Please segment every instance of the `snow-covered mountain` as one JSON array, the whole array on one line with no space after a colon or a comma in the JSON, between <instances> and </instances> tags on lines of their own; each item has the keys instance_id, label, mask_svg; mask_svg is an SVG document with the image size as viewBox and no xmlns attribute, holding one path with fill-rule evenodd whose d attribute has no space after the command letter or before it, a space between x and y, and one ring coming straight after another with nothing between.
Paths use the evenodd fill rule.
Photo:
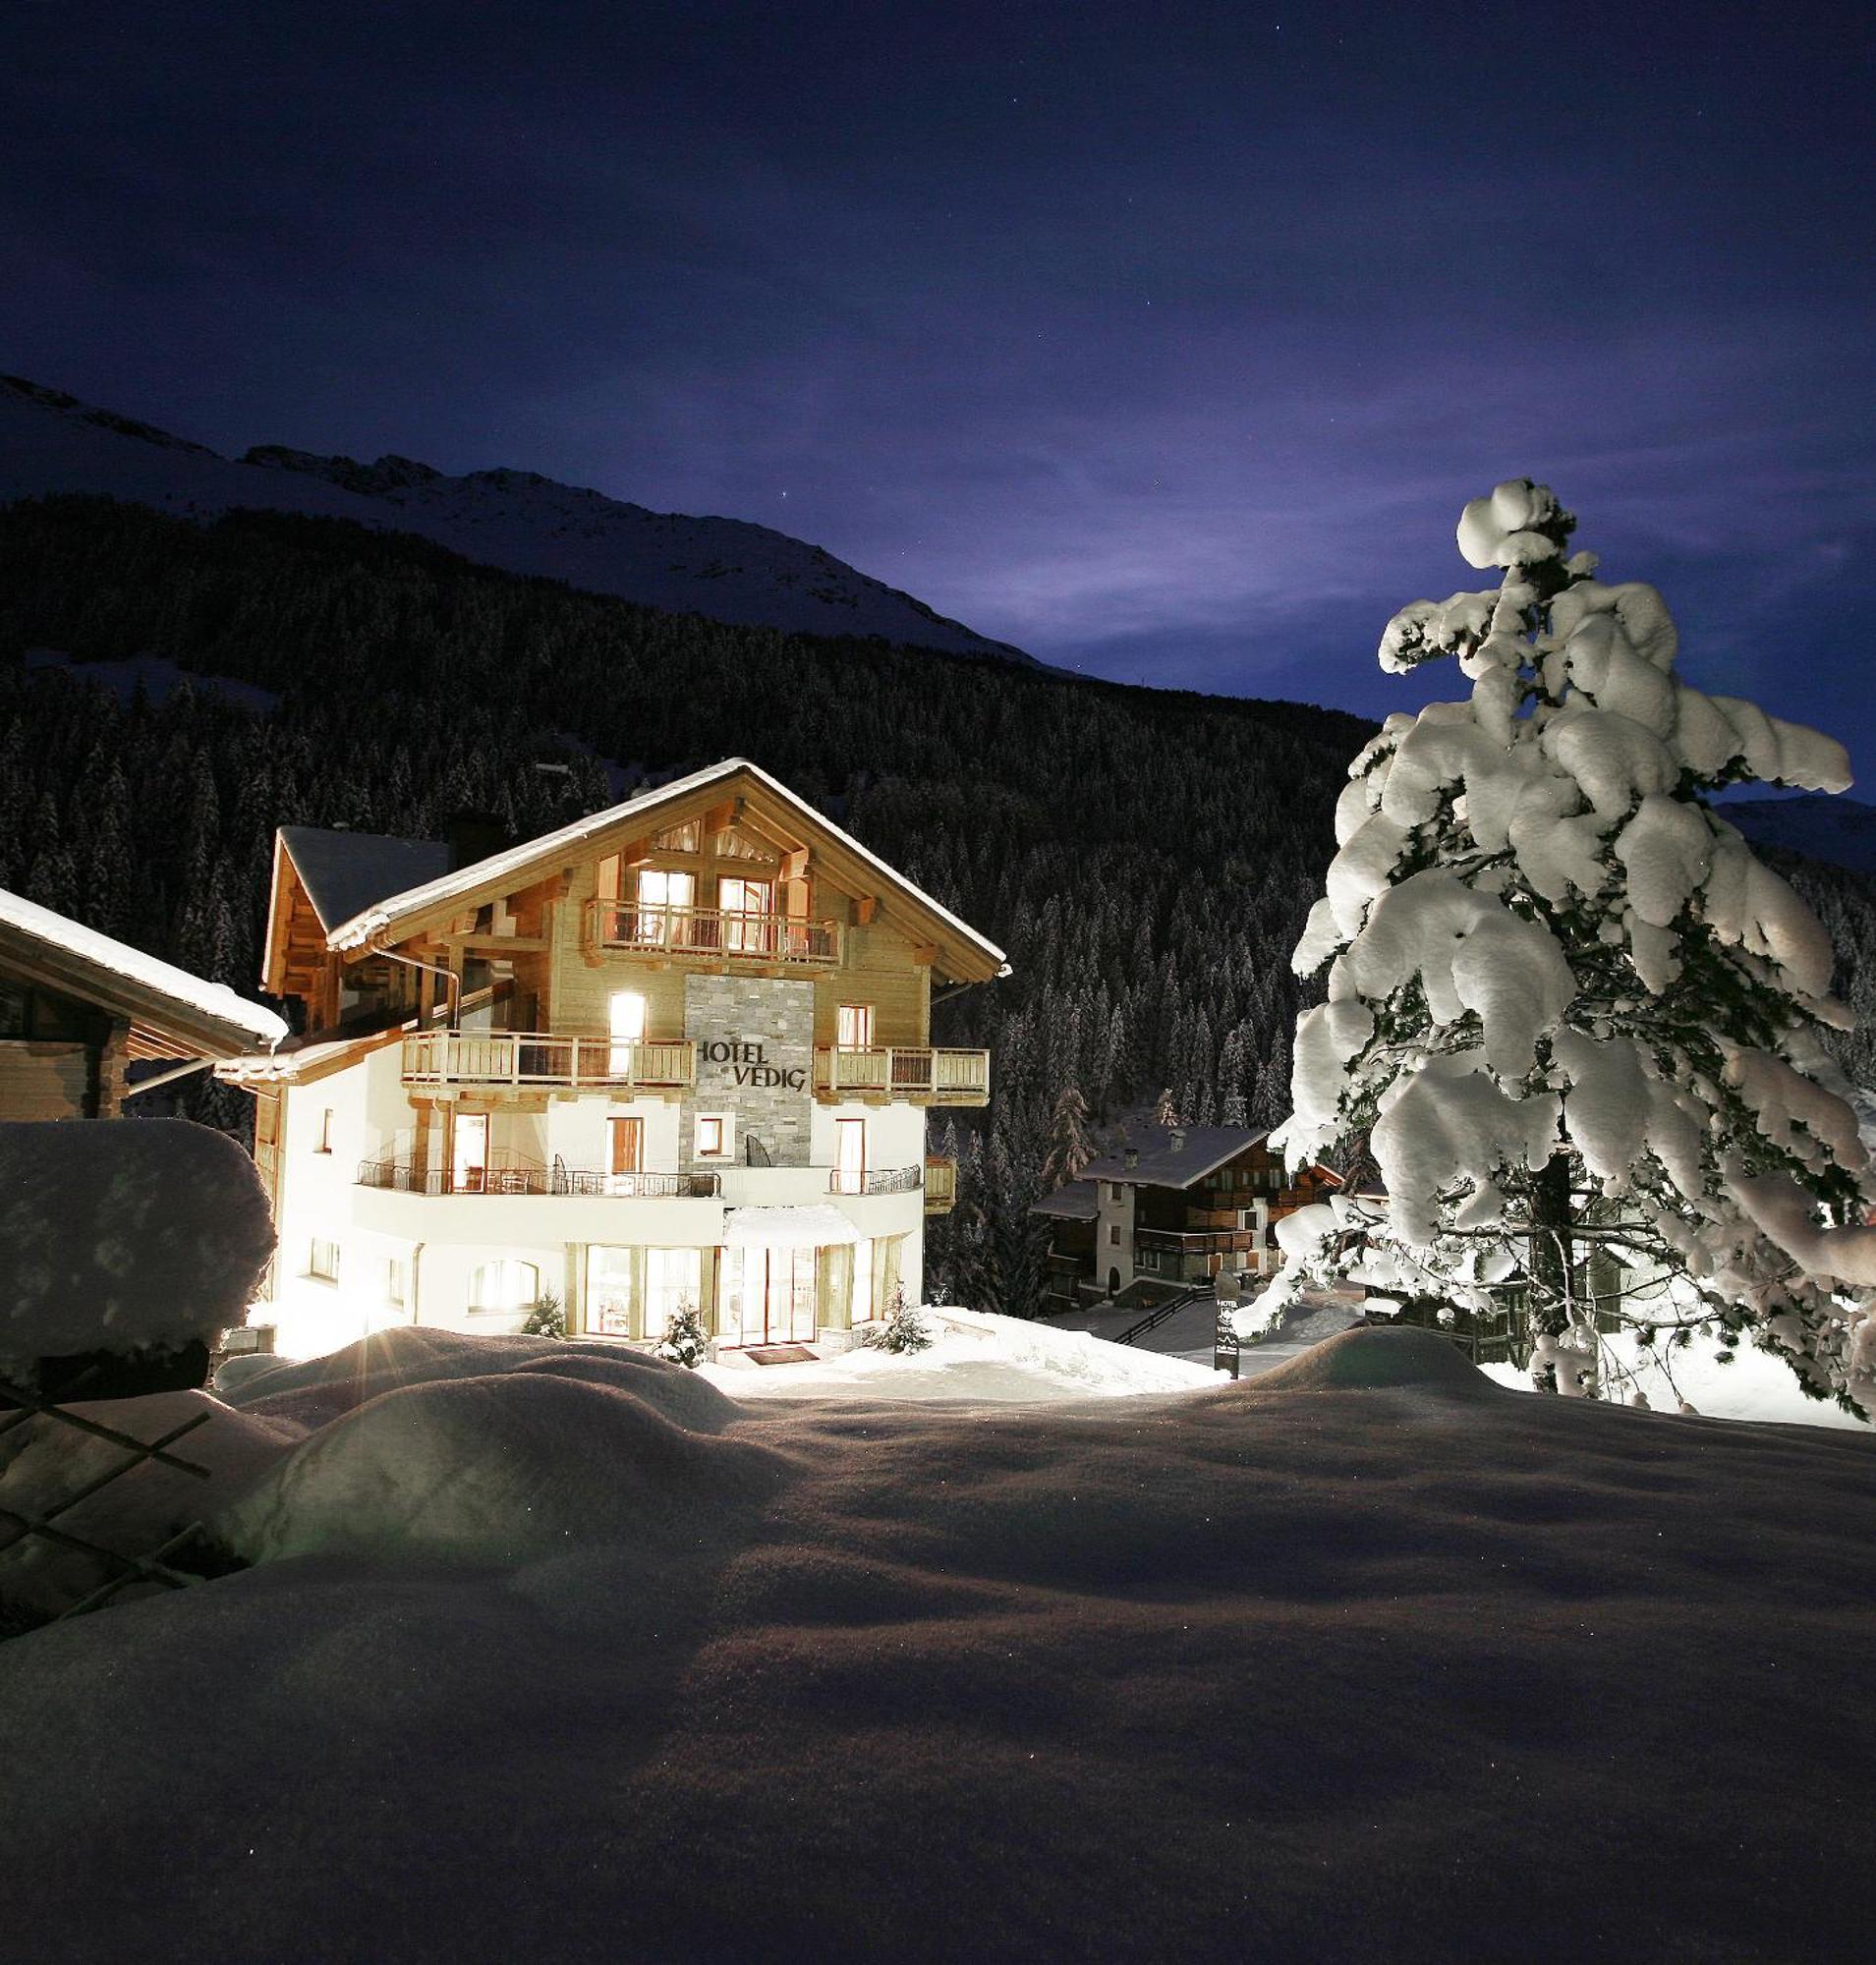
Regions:
<instances>
[{"instance_id":1,"label":"snow-covered mountain","mask_svg":"<svg viewBox=\"0 0 1876 1965\"><path fill-rule=\"evenodd\" d=\"M387 455L372 465L266 445L232 460L195 442L21 378L0 376L0 501L60 492L94 492L204 519L236 508L264 508L351 519L371 527L418 533L475 561L672 611L688 611L730 622L824 635L873 636L954 653L1033 661L1012 646L992 641L814 546L767 528L732 519L658 513L527 472L499 469L450 477L413 460Z\"/></svg>"}]
</instances>

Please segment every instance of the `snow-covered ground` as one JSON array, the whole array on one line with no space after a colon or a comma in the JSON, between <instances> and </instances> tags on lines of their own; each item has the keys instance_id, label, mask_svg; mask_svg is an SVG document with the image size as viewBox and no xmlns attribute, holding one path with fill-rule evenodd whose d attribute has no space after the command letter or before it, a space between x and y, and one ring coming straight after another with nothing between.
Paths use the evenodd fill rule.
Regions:
<instances>
[{"instance_id":1,"label":"snow-covered ground","mask_svg":"<svg viewBox=\"0 0 1876 1965\"><path fill-rule=\"evenodd\" d=\"M1857 1956L1865 1940L1853 1861L1876 1741L1866 1686L1876 1442L1814 1429L1744 1426L1501 1392L1432 1332L1361 1329L1203 1397L730 1399L713 1382L610 1346L399 1330L330 1359L261 1374L219 1418L218 1478L195 1497L254 1567L0 1644L0 1949L8 1958L422 1961L776 1958L1817 1959Z\"/></svg>"},{"instance_id":2,"label":"snow-covered ground","mask_svg":"<svg viewBox=\"0 0 1876 1965\"><path fill-rule=\"evenodd\" d=\"M1210 1368L1040 1323L950 1307L926 1311L936 1340L928 1350L902 1355L858 1348L804 1364L760 1367L742 1361L705 1366L701 1374L734 1399L862 1394L898 1400L965 1399L1003 1402L1041 1402L1202 1390L1227 1382Z\"/></svg>"}]
</instances>

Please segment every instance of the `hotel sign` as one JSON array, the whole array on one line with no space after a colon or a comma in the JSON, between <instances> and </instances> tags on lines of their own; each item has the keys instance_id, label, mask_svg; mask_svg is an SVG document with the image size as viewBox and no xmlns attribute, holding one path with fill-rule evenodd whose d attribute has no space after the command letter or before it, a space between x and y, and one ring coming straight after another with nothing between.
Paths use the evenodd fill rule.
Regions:
<instances>
[{"instance_id":1,"label":"hotel sign","mask_svg":"<svg viewBox=\"0 0 1876 1965\"><path fill-rule=\"evenodd\" d=\"M807 1089L806 1067L792 1067L768 1062L766 1044L735 1039L703 1040L697 1044L699 1060L723 1067L730 1083L735 1086L799 1092Z\"/></svg>"}]
</instances>

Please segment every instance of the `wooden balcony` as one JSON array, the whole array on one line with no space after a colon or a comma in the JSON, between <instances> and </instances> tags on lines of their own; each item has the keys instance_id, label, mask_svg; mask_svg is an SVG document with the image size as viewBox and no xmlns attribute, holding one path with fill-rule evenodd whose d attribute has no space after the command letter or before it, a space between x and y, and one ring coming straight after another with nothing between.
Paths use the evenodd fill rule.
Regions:
<instances>
[{"instance_id":1,"label":"wooden balcony","mask_svg":"<svg viewBox=\"0 0 1876 1965\"><path fill-rule=\"evenodd\" d=\"M925 1211L928 1215L948 1214L954 1209L956 1196L956 1160L946 1157L929 1156L926 1160L924 1182Z\"/></svg>"},{"instance_id":2,"label":"wooden balcony","mask_svg":"<svg viewBox=\"0 0 1876 1965\"><path fill-rule=\"evenodd\" d=\"M573 1091L610 1088L652 1092L680 1092L693 1084L696 1052L691 1041L644 1042L520 1033L468 1033L438 1030L420 1033L404 1039L402 1077L406 1087L454 1091Z\"/></svg>"},{"instance_id":3,"label":"wooden balcony","mask_svg":"<svg viewBox=\"0 0 1876 1965\"><path fill-rule=\"evenodd\" d=\"M816 1092L824 1100L905 1101L925 1104L983 1106L989 1097L989 1054L987 1050L913 1048L856 1048L823 1047L816 1052Z\"/></svg>"},{"instance_id":4,"label":"wooden balcony","mask_svg":"<svg viewBox=\"0 0 1876 1965\"><path fill-rule=\"evenodd\" d=\"M597 899L587 903L584 943L591 958L610 953L685 958L780 969L820 969L837 966L843 956L842 926L831 920L814 920L769 913L751 913Z\"/></svg>"}]
</instances>

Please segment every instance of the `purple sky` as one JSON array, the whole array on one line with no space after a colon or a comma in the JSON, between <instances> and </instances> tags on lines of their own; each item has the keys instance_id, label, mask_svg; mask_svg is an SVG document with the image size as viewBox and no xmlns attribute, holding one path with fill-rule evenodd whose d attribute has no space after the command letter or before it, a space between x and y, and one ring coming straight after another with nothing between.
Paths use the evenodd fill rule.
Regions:
<instances>
[{"instance_id":1,"label":"purple sky","mask_svg":"<svg viewBox=\"0 0 1876 1965\"><path fill-rule=\"evenodd\" d=\"M1450 544L1459 504L1506 475L1552 480L1611 576L1654 579L1682 622L1685 674L1849 736L1876 797L1876 719L1862 676L1876 411L1876 43L1863 7L1461 8L1038 5L426 6L25 5L0 11L0 365L237 451L254 442L534 469L659 508L723 512L779 526L1042 657L1123 679L1389 708L1418 698L1374 669L1373 644L1395 605L1477 583Z\"/></svg>"}]
</instances>

